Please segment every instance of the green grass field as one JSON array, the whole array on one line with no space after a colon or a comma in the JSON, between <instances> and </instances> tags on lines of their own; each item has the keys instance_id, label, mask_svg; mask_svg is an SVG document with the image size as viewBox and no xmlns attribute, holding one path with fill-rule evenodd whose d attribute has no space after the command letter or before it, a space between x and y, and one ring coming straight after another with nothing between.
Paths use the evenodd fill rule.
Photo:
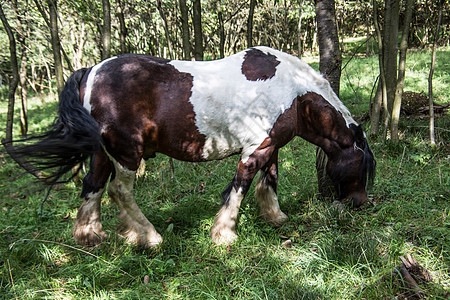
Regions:
<instances>
[{"instance_id":1,"label":"green grass field","mask_svg":"<svg viewBox=\"0 0 450 300\"><path fill-rule=\"evenodd\" d=\"M290 218L281 228L273 228L262 221L255 207L253 187L244 201L240 213L237 242L229 247L213 245L209 237L209 231L221 201L219 195L233 177L239 157L232 157L221 161L197 164L174 161L175 175L171 181L169 159L161 155L147 162L145 174L136 180L135 197L143 212L163 236L165 241L160 248L143 251L127 244L115 233L118 224L116 207L104 195L102 217L109 239L96 248L85 248L76 244L70 233L80 203L80 184L72 182L56 188L43 205L45 190L23 171L0 149L0 299L318 299L399 299L408 294L398 276L390 276L401 262L399 257L410 254L432 274L433 282L417 282L428 299L449 299L450 286L450 114L436 118L437 148L428 147L427 118L402 118L400 126L403 136L399 143L370 141L377 160L377 177L368 203L358 210L340 208L319 198L315 170L315 147L298 138L283 148L280 154L279 195L281 208ZM343 72L341 90L343 101L356 116L367 112L370 92L377 73L377 56L366 58L354 58ZM426 92L430 52L412 50L409 55L405 91ZM442 48L438 53L434 84L437 101L446 104L449 98L450 49ZM45 129L56 115L57 103L49 100L43 104L36 97L30 103L30 131L35 133ZM0 137L4 137L7 102L3 98L0 103ZM307 57L308 62L317 67L317 57ZM292 241L292 248L284 244L285 240Z\"/></svg>"}]
</instances>

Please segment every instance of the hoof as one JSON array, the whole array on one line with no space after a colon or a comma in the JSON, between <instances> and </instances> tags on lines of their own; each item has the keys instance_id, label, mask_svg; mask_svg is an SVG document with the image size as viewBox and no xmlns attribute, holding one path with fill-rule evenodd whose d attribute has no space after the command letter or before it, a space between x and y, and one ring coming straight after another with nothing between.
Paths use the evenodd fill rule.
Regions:
<instances>
[{"instance_id":1,"label":"hoof","mask_svg":"<svg viewBox=\"0 0 450 300\"><path fill-rule=\"evenodd\" d=\"M280 211L275 215L262 215L263 219L266 220L267 223L275 227L279 227L283 225L288 219L287 215Z\"/></svg>"},{"instance_id":2,"label":"hoof","mask_svg":"<svg viewBox=\"0 0 450 300\"><path fill-rule=\"evenodd\" d=\"M122 231L122 235L128 243L133 244L144 249L154 248L160 245L163 241L162 236L155 230L141 231L133 229L129 229L125 231Z\"/></svg>"},{"instance_id":3,"label":"hoof","mask_svg":"<svg viewBox=\"0 0 450 300\"><path fill-rule=\"evenodd\" d=\"M233 231L227 228L221 228L221 229L214 226L211 230L210 236L212 240L215 244L222 245L227 245L231 244L238 238L237 234Z\"/></svg>"},{"instance_id":4,"label":"hoof","mask_svg":"<svg viewBox=\"0 0 450 300\"><path fill-rule=\"evenodd\" d=\"M107 235L105 231L103 231L101 226L89 225L90 224L82 226L76 224L72 232L74 237L74 238L78 244L84 245L89 247L96 246L106 239Z\"/></svg>"}]
</instances>

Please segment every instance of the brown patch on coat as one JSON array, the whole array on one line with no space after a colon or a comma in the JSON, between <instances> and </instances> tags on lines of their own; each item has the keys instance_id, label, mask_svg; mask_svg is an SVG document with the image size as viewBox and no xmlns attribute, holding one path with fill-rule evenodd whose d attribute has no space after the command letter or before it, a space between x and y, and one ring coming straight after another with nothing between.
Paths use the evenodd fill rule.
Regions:
<instances>
[{"instance_id":1,"label":"brown patch on coat","mask_svg":"<svg viewBox=\"0 0 450 300\"><path fill-rule=\"evenodd\" d=\"M314 92L310 92L298 97L298 123L297 125L298 135L310 142L321 147L329 156L335 153L339 153L341 149L353 146L354 139L352 131L347 125L345 120L340 112L320 95Z\"/></svg>"},{"instance_id":2,"label":"brown patch on coat","mask_svg":"<svg viewBox=\"0 0 450 300\"><path fill-rule=\"evenodd\" d=\"M252 48L246 52L242 66L241 70L247 79L247 80L254 81L260 80L264 81L269 79L276 75L276 68L280 63L275 56L270 54L266 54L259 50Z\"/></svg>"},{"instance_id":3,"label":"brown patch on coat","mask_svg":"<svg viewBox=\"0 0 450 300\"><path fill-rule=\"evenodd\" d=\"M199 132L195 122L195 113L189 100L193 83L192 75L177 70L165 60L143 55L123 55L106 63L98 70L95 84L92 90L90 101L92 107L91 114L99 124L106 149L119 163L129 169L134 170L138 168L141 158L153 157L157 151L177 159L187 161L203 161L203 148L205 141L205 136Z\"/></svg>"}]
</instances>

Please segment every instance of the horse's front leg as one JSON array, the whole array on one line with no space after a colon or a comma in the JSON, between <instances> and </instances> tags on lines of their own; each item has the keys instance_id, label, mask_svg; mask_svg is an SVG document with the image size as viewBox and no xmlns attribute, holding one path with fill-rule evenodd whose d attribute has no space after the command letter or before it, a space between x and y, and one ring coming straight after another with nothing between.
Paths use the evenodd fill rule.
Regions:
<instances>
[{"instance_id":1,"label":"horse's front leg","mask_svg":"<svg viewBox=\"0 0 450 300\"><path fill-rule=\"evenodd\" d=\"M273 147L260 147L245 161L240 161L235 175L232 181L224 191L222 194L223 203L221 208L215 217L214 224L211 230L211 237L214 243L219 244L230 244L236 240L237 236L235 229L238 217L238 214L241 203L247 192L255 175L267 162L270 158L274 150Z\"/></svg>"},{"instance_id":2,"label":"horse's front leg","mask_svg":"<svg viewBox=\"0 0 450 300\"><path fill-rule=\"evenodd\" d=\"M118 205L120 212L118 217L122 222L123 232L128 242L147 248L156 246L162 242L162 237L141 211L134 199L133 190L134 181L136 174L136 170L130 170L113 160L116 173L114 178L110 183L108 187L108 193L112 200Z\"/></svg>"},{"instance_id":3,"label":"horse's front leg","mask_svg":"<svg viewBox=\"0 0 450 300\"><path fill-rule=\"evenodd\" d=\"M94 155L91 160L89 172L83 181L83 188L81 196L83 198L83 202L78 211L76 221L72 231L75 240L80 244L90 246L94 246L98 244L107 237L107 235L102 228L101 219L101 199L104 192L106 184L112 171L112 164L105 153L101 150Z\"/></svg>"},{"instance_id":4,"label":"horse's front leg","mask_svg":"<svg viewBox=\"0 0 450 300\"><path fill-rule=\"evenodd\" d=\"M255 189L255 193L261 216L270 224L274 226L280 226L287 220L287 216L281 211L278 201L277 194L278 170L277 162L278 154L278 148L273 154L267 165L262 168L259 175Z\"/></svg>"}]
</instances>

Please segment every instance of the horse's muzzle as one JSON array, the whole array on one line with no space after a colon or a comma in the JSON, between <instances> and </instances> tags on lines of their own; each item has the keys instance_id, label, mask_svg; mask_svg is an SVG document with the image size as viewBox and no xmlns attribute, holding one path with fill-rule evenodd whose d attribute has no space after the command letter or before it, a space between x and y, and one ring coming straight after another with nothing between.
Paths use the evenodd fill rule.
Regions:
<instances>
[{"instance_id":1,"label":"horse's muzzle","mask_svg":"<svg viewBox=\"0 0 450 300\"><path fill-rule=\"evenodd\" d=\"M367 195L366 191L362 191L364 192L357 192L352 194L348 199L352 200L353 204L354 209L355 208L359 207L364 204L367 200Z\"/></svg>"}]
</instances>

